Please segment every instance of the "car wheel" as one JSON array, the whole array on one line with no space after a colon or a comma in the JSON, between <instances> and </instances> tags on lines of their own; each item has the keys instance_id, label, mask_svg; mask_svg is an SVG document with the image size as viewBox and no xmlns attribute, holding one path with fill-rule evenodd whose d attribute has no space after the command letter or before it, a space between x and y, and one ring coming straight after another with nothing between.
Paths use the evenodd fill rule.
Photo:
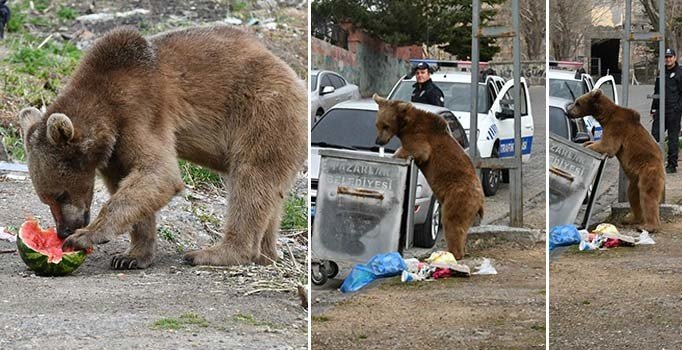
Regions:
<instances>
[{"instance_id":1,"label":"car wheel","mask_svg":"<svg viewBox=\"0 0 682 350\"><path fill-rule=\"evenodd\" d=\"M435 245L437 238L442 226L441 219L441 211L439 202L435 199L435 195L431 200L427 219L423 224L415 226L414 235L414 246L422 248L431 248Z\"/></svg>"},{"instance_id":2,"label":"car wheel","mask_svg":"<svg viewBox=\"0 0 682 350\"><path fill-rule=\"evenodd\" d=\"M482 177L482 185L485 196L491 196L495 195L499 187L499 184L502 177L502 169L492 169L484 168L481 169ZM496 146L493 150L491 156L493 158L498 158L499 154Z\"/></svg>"}]
</instances>

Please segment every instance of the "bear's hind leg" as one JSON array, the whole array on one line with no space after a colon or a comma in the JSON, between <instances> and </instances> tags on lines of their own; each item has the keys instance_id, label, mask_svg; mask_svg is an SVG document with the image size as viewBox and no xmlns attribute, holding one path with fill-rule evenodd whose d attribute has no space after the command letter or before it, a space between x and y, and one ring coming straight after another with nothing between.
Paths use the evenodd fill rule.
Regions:
<instances>
[{"instance_id":1,"label":"bear's hind leg","mask_svg":"<svg viewBox=\"0 0 682 350\"><path fill-rule=\"evenodd\" d=\"M118 270L129 269L144 269L151 265L156 247L156 221L154 215L134 225L130 234L131 238L131 244L126 253L114 256L111 261L111 267Z\"/></svg>"},{"instance_id":2,"label":"bear's hind leg","mask_svg":"<svg viewBox=\"0 0 682 350\"><path fill-rule=\"evenodd\" d=\"M188 253L183 258L191 265L238 265L252 263L255 257L260 255L261 240L268 225L268 220L276 209L277 200L281 200L278 183L278 177L272 172L268 172L258 167L242 164L239 169L234 171L229 201L230 207L226 215L225 234L221 242L212 247Z\"/></svg>"},{"instance_id":3,"label":"bear's hind leg","mask_svg":"<svg viewBox=\"0 0 682 350\"><path fill-rule=\"evenodd\" d=\"M277 248L277 238L281 220L282 213L283 201L281 201L276 204L276 208L273 213L268 222L268 226L264 232L260 244L260 254L256 256L254 261L258 264L263 265L268 265L277 261L278 257Z\"/></svg>"},{"instance_id":4,"label":"bear's hind leg","mask_svg":"<svg viewBox=\"0 0 682 350\"><path fill-rule=\"evenodd\" d=\"M640 176L639 186L641 205L643 213L643 225L641 228L650 232L656 232L660 225L659 205L664 189L664 180L655 176Z\"/></svg>"},{"instance_id":5,"label":"bear's hind leg","mask_svg":"<svg viewBox=\"0 0 682 350\"><path fill-rule=\"evenodd\" d=\"M467 232L471 217L466 217L464 211L458 211L458 206L447 205L450 203L445 203L442 207L441 213L443 226L444 237L447 244L448 251L452 253L457 260L463 258L465 251L465 245L467 236Z\"/></svg>"},{"instance_id":6,"label":"bear's hind leg","mask_svg":"<svg viewBox=\"0 0 682 350\"><path fill-rule=\"evenodd\" d=\"M640 197L639 192L639 185L638 181L633 180L628 183L627 193L630 206L630 211L620 223L627 225L632 225L641 223L643 218L642 213L642 209Z\"/></svg>"}]
</instances>

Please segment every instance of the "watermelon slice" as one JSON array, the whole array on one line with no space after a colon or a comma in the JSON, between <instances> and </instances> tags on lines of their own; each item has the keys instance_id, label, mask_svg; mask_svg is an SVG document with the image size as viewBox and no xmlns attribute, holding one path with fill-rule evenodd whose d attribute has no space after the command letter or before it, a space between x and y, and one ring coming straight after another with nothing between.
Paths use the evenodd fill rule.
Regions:
<instances>
[{"instance_id":1,"label":"watermelon slice","mask_svg":"<svg viewBox=\"0 0 682 350\"><path fill-rule=\"evenodd\" d=\"M85 261L86 255L86 251L76 251L70 248L63 250L63 246L64 240L58 237L55 228L50 228L46 230L42 230L38 222L32 218L22 224L17 239L17 246L21 257L25 264L38 275L43 276L61 276L69 274L79 267Z\"/></svg>"}]
</instances>

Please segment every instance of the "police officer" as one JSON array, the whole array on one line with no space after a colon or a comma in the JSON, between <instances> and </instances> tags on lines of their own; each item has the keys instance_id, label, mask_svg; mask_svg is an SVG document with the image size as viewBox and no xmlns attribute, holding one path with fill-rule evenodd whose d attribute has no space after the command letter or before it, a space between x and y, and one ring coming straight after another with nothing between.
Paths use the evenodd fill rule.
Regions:
<instances>
[{"instance_id":1,"label":"police officer","mask_svg":"<svg viewBox=\"0 0 682 350\"><path fill-rule=\"evenodd\" d=\"M444 107L444 93L435 85L431 79L431 69L427 63L419 62L415 68L415 74L416 82L413 86L414 88L411 100L412 102L429 104Z\"/></svg>"},{"instance_id":2,"label":"police officer","mask_svg":"<svg viewBox=\"0 0 682 350\"><path fill-rule=\"evenodd\" d=\"M666 169L666 173L676 173L679 149L679 143L680 125L682 113L682 67L678 66L675 50L668 48L665 51L665 78L665 122L664 126L668 134L668 157ZM652 130L652 134L657 141L659 140L659 114L657 110L659 106L659 101L656 97L652 103L651 112L651 116L653 120ZM654 94L659 94L659 79L657 76L655 87Z\"/></svg>"}]
</instances>

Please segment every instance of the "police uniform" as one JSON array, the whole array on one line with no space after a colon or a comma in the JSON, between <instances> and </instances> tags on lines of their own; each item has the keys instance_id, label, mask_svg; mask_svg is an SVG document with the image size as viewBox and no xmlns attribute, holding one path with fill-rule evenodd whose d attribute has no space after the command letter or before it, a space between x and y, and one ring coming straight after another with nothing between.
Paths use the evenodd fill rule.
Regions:
<instances>
[{"instance_id":1,"label":"police uniform","mask_svg":"<svg viewBox=\"0 0 682 350\"><path fill-rule=\"evenodd\" d=\"M666 170L669 172L676 172L677 163L678 161L680 125L682 113L682 69L676 61L672 68L666 68L665 75L665 128L668 134L668 154ZM655 113L652 128L652 134L657 141L659 140L659 115L658 111L659 105L659 99L655 98L652 103L651 109L651 113ZM675 51L669 48L665 52L665 56L676 56ZM659 79L657 76L655 87L654 94L659 94Z\"/></svg>"},{"instance_id":2,"label":"police uniform","mask_svg":"<svg viewBox=\"0 0 682 350\"><path fill-rule=\"evenodd\" d=\"M423 83L416 83L413 85L414 89L411 98L411 102L429 104L444 107L444 94L436 85L431 79L430 79ZM431 72L430 67L426 63L420 62L416 67L417 70L422 69L427 69Z\"/></svg>"}]
</instances>

